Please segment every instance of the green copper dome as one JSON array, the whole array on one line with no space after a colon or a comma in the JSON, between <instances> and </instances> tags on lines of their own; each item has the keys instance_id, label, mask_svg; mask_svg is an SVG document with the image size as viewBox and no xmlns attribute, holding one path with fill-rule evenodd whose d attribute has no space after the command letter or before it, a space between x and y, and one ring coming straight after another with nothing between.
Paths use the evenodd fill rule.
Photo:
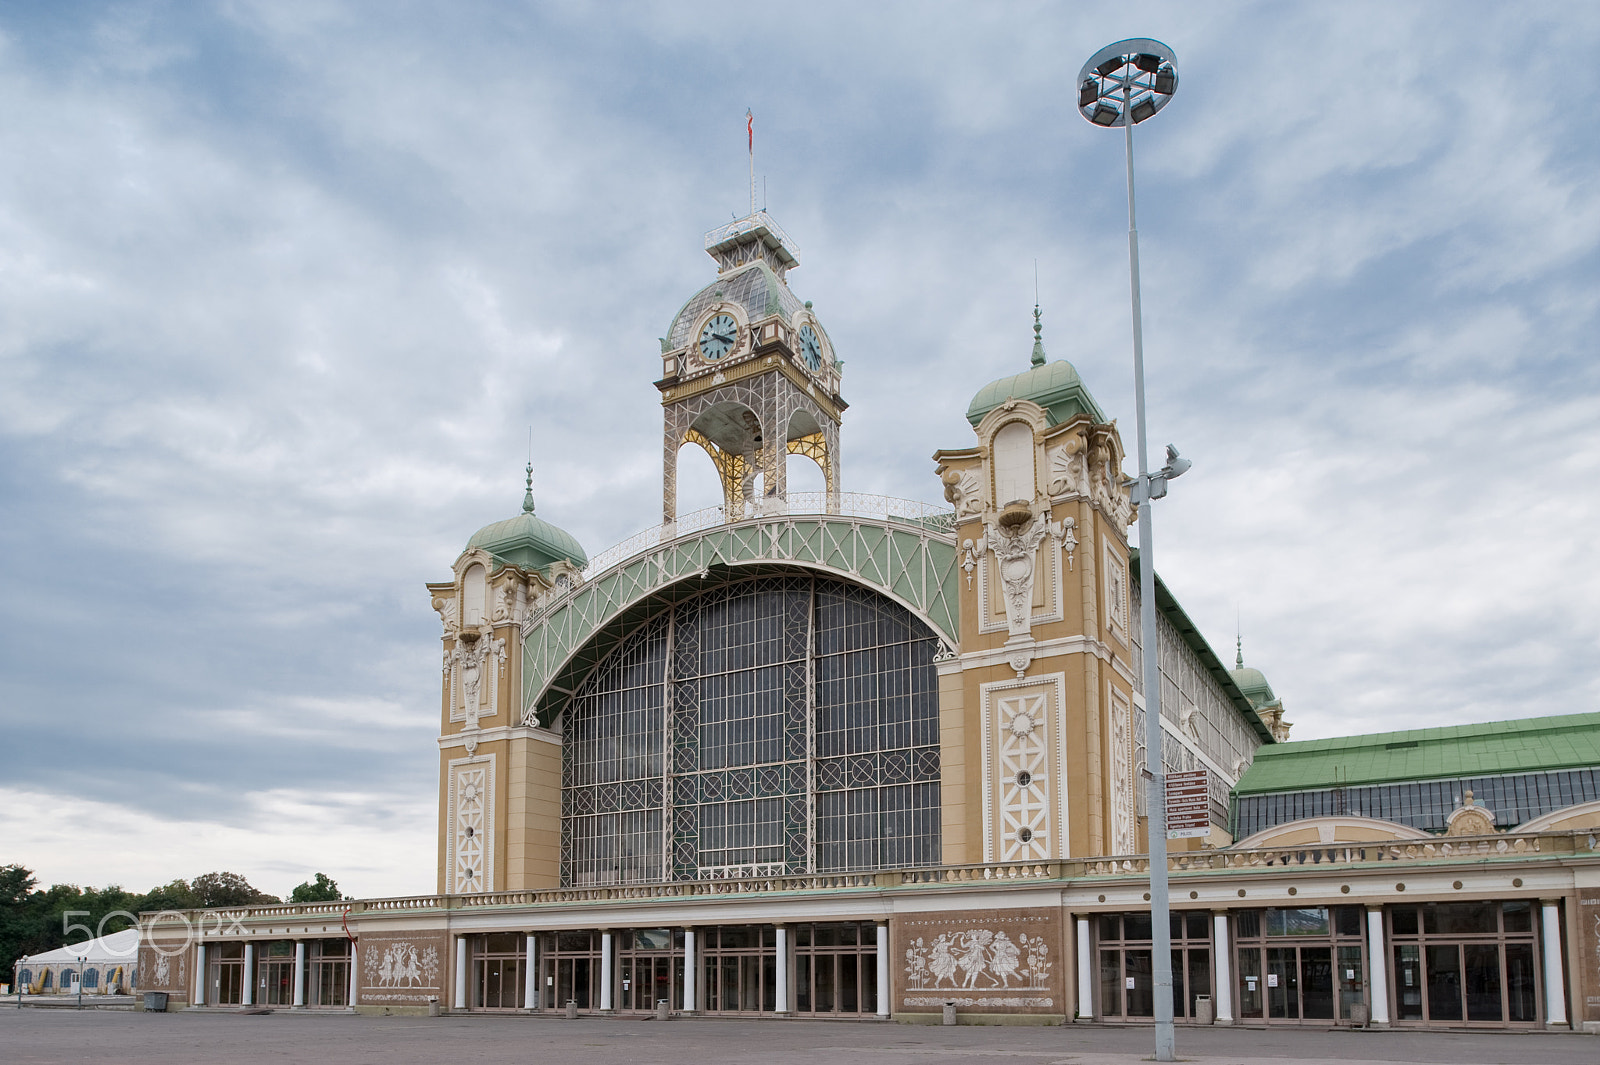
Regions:
<instances>
[{"instance_id":1,"label":"green copper dome","mask_svg":"<svg viewBox=\"0 0 1600 1065\"><path fill-rule=\"evenodd\" d=\"M527 471L528 479L522 514L484 526L471 537L465 549L482 548L502 561L529 569L543 569L564 558L580 569L587 564L587 557L580 544L572 535L535 515L531 486L531 464Z\"/></svg>"},{"instance_id":2,"label":"green copper dome","mask_svg":"<svg viewBox=\"0 0 1600 1065\"><path fill-rule=\"evenodd\" d=\"M1041 336L1040 311L1036 306L1034 328L1035 336L1032 357L1033 366L1029 370L988 383L975 394L966 413L969 421L975 428L989 412L1012 399L1031 401L1046 409L1049 425L1061 424L1080 414L1089 414L1096 422L1103 423L1107 420L1071 363L1064 360L1047 362Z\"/></svg>"},{"instance_id":3,"label":"green copper dome","mask_svg":"<svg viewBox=\"0 0 1600 1065\"><path fill-rule=\"evenodd\" d=\"M1236 653L1236 667L1228 673L1240 691L1249 701L1254 709L1260 709L1275 705L1278 701L1263 673L1257 669L1244 666L1242 656L1242 638Z\"/></svg>"}]
</instances>

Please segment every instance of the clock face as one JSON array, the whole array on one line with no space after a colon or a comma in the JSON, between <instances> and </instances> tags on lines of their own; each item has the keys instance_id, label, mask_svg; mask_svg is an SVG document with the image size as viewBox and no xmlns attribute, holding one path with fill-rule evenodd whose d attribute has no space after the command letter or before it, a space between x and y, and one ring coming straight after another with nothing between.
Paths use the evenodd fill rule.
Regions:
<instances>
[{"instance_id":1,"label":"clock face","mask_svg":"<svg viewBox=\"0 0 1600 1065\"><path fill-rule=\"evenodd\" d=\"M801 356L806 366L813 372L819 371L822 364L822 354L819 340L811 325L804 325L800 331L799 336L801 347Z\"/></svg>"},{"instance_id":2,"label":"clock face","mask_svg":"<svg viewBox=\"0 0 1600 1065\"><path fill-rule=\"evenodd\" d=\"M716 360L728 354L734 348L738 334L738 327L734 317L725 313L719 313L708 321L700 334L699 345L702 356L708 360Z\"/></svg>"}]
</instances>

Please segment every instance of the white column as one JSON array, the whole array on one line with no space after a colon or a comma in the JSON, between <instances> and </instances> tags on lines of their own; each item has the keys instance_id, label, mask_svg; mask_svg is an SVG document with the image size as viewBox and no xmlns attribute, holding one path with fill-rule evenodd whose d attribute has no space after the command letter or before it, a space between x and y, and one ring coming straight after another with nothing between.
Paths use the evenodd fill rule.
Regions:
<instances>
[{"instance_id":1,"label":"white column","mask_svg":"<svg viewBox=\"0 0 1600 1065\"><path fill-rule=\"evenodd\" d=\"M787 926L778 923L775 927L776 936L775 941L776 956L775 961L775 1012L782 1014L790 1012L789 997L789 938Z\"/></svg>"},{"instance_id":2,"label":"white column","mask_svg":"<svg viewBox=\"0 0 1600 1065\"><path fill-rule=\"evenodd\" d=\"M526 938L524 966L525 970L525 985L523 1009L530 1011L536 1009L537 995L539 988L539 976L536 964L536 937L534 933L528 933Z\"/></svg>"},{"instance_id":3,"label":"white column","mask_svg":"<svg viewBox=\"0 0 1600 1065\"><path fill-rule=\"evenodd\" d=\"M889 945L889 932L887 923L879 923L876 928L877 944L877 1017L888 1017L891 1011L892 991L890 984Z\"/></svg>"},{"instance_id":4,"label":"white column","mask_svg":"<svg viewBox=\"0 0 1600 1065\"><path fill-rule=\"evenodd\" d=\"M601 981L600 994L600 1010L608 1012L613 1010L614 934L607 930L602 933Z\"/></svg>"},{"instance_id":5,"label":"white column","mask_svg":"<svg viewBox=\"0 0 1600 1065\"><path fill-rule=\"evenodd\" d=\"M306 946L304 940L296 940L295 945L295 968L293 990L293 1007L302 1009L305 1005L305 982Z\"/></svg>"},{"instance_id":6,"label":"white column","mask_svg":"<svg viewBox=\"0 0 1600 1065\"><path fill-rule=\"evenodd\" d=\"M350 950L350 962L347 999L347 1007L353 1010L358 1002L359 978L359 969L358 948L356 943L352 940Z\"/></svg>"},{"instance_id":7,"label":"white column","mask_svg":"<svg viewBox=\"0 0 1600 1065\"><path fill-rule=\"evenodd\" d=\"M1091 939L1090 938L1090 918L1080 916L1077 920L1078 1004L1078 1018L1083 1021L1091 1021L1094 1015L1093 998L1093 980L1094 976Z\"/></svg>"},{"instance_id":8,"label":"white column","mask_svg":"<svg viewBox=\"0 0 1600 1065\"><path fill-rule=\"evenodd\" d=\"M1213 991L1215 1010L1215 1023L1219 1025L1230 1025L1234 1023L1232 998L1231 945L1227 911L1218 911L1213 914L1213 946L1214 972Z\"/></svg>"},{"instance_id":9,"label":"white column","mask_svg":"<svg viewBox=\"0 0 1600 1065\"><path fill-rule=\"evenodd\" d=\"M1387 968L1388 955L1384 930L1384 915L1381 907L1374 907L1367 910L1370 1013L1370 1023L1375 1027L1386 1027L1390 1024L1389 1005L1389 992Z\"/></svg>"},{"instance_id":10,"label":"white column","mask_svg":"<svg viewBox=\"0 0 1600 1065\"><path fill-rule=\"evenodd\" d=\"M685 927L684 932L684 951L683 1010L688 1013L697 1011L696 982L697 957L695 933L694 927Z\"/></svg>"},{"instance_id":11,"label":"white column","mask_svg":"<svg viewBox=\"0 0 1600 1065\"><path fill-rule=\"evenodd\" d=\"M467 937L459 934L456 938L456 958L453 1009L465 1010L467 1006Z\"/></svg>"},{"instance_id":12,"label":"white column","mask_svg":"<svg viewBox=\"0 0 1600 1065\"><path fill-rule=\"evenodd\" d=\"M244 973L242 983L242 1004L248 1006L253 1004L253 997L255 982L255 950L253 942L247 941L244 946Z\"/></svg>"},{"instance_id":13,"label":"white column","mask_svg":"<svg viewBox=\"0 0 1600 1065\"><path fill-rule=\"evenodd\" d=\"M1563 971L1558 900L1554 899L1541 899L1544 961L1544 984L1546 1004L1546 1027L1567 1027L1566 994Z\"/></svg>"},{"instance_id":14,"label":"white column","mask_svg":"<svg viewBox=\"0 0 1600 1065\"><path fill-rule=\"evenodd\" d=\"M196 948L196 964L194 1005L201 1006L206 1005L206 983L208 976L206 961L206 947L204 942L200 941Z\"/></svg>"}]
</instances>

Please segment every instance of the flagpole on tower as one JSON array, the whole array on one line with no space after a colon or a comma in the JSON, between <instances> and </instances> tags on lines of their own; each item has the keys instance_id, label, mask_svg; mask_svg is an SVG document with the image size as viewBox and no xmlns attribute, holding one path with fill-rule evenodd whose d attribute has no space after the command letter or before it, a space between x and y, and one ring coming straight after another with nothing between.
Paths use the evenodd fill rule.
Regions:
<instances>
[{"instance_id":1,"label":"flagpole on tower","mask_svg":"<svg viewBox=\"0 0 1600 1065\"><path fill-rule=\"evenodd\" d=\"M747 132L749 152L750 186L750 213L752 217L756 212L756 190L754 172L753 141L753 113L752 109L747 109Z\"/></svg>"}]
</instances>

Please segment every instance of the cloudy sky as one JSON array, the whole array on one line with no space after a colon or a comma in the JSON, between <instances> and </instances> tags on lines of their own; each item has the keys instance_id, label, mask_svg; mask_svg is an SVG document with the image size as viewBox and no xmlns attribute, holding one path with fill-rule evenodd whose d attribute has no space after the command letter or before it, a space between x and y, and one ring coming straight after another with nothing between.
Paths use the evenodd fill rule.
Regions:
<instances>
[{"instance_id":1,"label":"cloudy sky","mask_svg":"<svg viewBox=\"0 0 1600 1065\"><path fill-rule=\"evenodd\" d=\"M8 3L0 12L0 766L0 861L23 861L48 882L150 884L223 867L279 894L321 869L361 896L433 889L439 625L426 596L476 527L517 512L530 424L540 512L597 552L659 517L658 338L683 300L713 276L701 233L747 209L744 109L753 107L767 204L802 247L792 288L815 305L846 364L845 488L938 501L930 453L972 440L961 413L980 384L1027 366L1036 259L1049 353L1073 360L1104 407L1132 430L1122 138L1075 115L1072 82L1082 60L1113 39L1153 35L1176 48L1183 81L1173 105L1137 133L1152 434L1196 461L1156 514L1159 570L1223 654L1241 621L1248 661L1267 671L1301 737L1592 710L1600 693L1600 494L1600 140L1596 134L1600 8L1553 4L1122 4L1111 16L1064 4L407 4L235 0L217 3ZM712 478L691 461L685 508L715 501Z\"/></svg>"}]
</instances>

